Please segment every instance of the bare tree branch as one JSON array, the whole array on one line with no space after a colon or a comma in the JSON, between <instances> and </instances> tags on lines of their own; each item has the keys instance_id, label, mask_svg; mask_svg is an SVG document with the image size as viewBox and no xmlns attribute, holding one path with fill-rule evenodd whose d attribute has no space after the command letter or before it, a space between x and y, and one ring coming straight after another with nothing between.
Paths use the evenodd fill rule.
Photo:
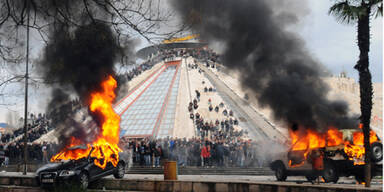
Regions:
<instances>
[{"instance_id":1,"label":"bare tree branch","mask_svg":"<svg viewBox=\"0 0 384 192\"><path fill-rule=\"evenodd\" d=\"M15 76L13 77L8 79L0 83L0 87L3 86L3 85L8 83L14 80L18 79L22 79L25 77L23 76Z\"/></svg>"}]
</instances>

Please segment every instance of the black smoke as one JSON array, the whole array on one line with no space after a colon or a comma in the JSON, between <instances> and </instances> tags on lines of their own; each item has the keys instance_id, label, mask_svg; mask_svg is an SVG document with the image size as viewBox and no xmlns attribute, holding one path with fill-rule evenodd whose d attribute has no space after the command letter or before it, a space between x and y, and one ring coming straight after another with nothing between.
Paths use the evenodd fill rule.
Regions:
<instances>
[{"instance_id":1,"label":"black smoke","mask_svg":"<svg viewBox=\"0 0 384 192\"><path fill-rule=\"evenodd\" d=\"M100 90L101 82L105 80L109 75L115 76L114 65L119 57L123 55L125 49L121 47L116 39L114 34L109 26L101 22L94 21L85 24L74 29L62 26L61 30L53 30L50 40L44 51L43 60L38 64L46 82L56 87L53 92L51 100L48 105L48 109L51 113L55 127L61 127L59 142L66 142L70 140L67 138L73 136L84 141L92 141L92 138L97 135L100 125L96 114L91 113L87 110L90 100L90 93ZM82 124L81 122L86 119L90 114L97 126L90 126L90 124ZM68 95L74 95L80 102L73 102L73 98ZM82 115L77 114L82 111Z\"/></svg>"},{"instance_id":2,"label":"black smoke","mask_svg":"<svg viewBox=\"0 0 384 192\"><path fill-rule=\"evenodd\" d=\"M101 23L91 23L77 28L73 33L64 30L60 31L56 31L53 35L52 41L46 46L45 51L44 60L41 64L44 74L45 81L54 82L61 86L66 86L70 85L75 91L81 99L83 101L87 101L90 92L98 90L102 81L106 79L107 75L114 75L114 69L113 69L117 54L120 51L110 27Z\"/></svg>"},{"instance_id":3,"label":"black smoke","mask_svg":"<svg viewBox=\"0 0 384 192\"><path fill-rule=\"evenodd\" d=\"M329 126L334 126L340 128L349 128L356 127L356 119L348 117L348 107L346 103L341 101L331 101L327 99L328 88L320 77L324 71L321 65L314 60L307 51L302 40L295 33L288 31L286 27L292 27L300 18L285 9L279 1L259 0L172 0L171 3L181 17L183 23L191 26L192 31L199 34L201 39L210 43L218 43L224 46L222 57L223 64L229 68L241 72L242 85L253 90L255 95L262 107L270 107L273 111L274 118L286 122L288 126L295 124L305 127L323 131Z\"/></svg>"},{"instance_id":4,"label":"black smoke","mask_svg":"<svg viewBox=\"0 0 384 192\"><path fill-rule=\"evenodd\" d=\"M50 126L55 126L59 125L56 123L65 121L70 115L71 117L72 109L72 105L68 102L71 100L69 95L66 93L61 89L53 89L52 94L52 99L50 103L48 104L47 109L48 109L47 113L52 122Z\"/></svg>"}]
</instances>

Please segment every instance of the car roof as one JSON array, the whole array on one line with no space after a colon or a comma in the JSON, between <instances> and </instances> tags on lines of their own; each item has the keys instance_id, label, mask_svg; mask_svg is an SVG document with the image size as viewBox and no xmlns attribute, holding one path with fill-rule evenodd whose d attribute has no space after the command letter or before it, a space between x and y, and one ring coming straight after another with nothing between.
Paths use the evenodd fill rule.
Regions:
<instances>
[{"instance_id":1,"label":"car roof","mask_svg":"<svg viewBox=\"0 0 384 192\"><path fill-rule=\"evenodd\" d=\"M73 146L67 149L70 149L68 150L81 149L86 149L89 147L86 145L75 145L77 146Z\"/></svg>"}]
</instances>

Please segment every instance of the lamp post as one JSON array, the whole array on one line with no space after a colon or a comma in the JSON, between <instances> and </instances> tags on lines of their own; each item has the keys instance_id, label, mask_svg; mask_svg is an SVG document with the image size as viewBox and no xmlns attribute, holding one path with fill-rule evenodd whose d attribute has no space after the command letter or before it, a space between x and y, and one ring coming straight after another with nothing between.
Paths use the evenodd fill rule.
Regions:
<instances>
[{"instance_id":1,"label":"lamp post","mask_svg":"<svg viewBox=\"0 0 384 192\"><path fill-rule=\"evenodd\" d=\"M25 101L24 120L24 162L23 175L26 175L27 173L27 153L28 155L27 146L27 138L28 126L27 128L28 120L27 122L28 116L28 73L29 54L29 21L30 13L29 4L29 0L26 0L27 12L27 42L26 49L27 47L26 54L26 64L25 83Z\"/></svg>"}]
</instances>

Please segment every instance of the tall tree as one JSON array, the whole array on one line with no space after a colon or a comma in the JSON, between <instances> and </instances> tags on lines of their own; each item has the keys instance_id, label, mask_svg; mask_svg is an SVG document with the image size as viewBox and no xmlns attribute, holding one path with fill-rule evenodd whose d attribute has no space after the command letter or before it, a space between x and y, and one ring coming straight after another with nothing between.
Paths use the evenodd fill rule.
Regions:
<instances>
[{"instance_id":1,"label":"tall tree","mask_svg":"<svg viewBox=\"0 0 384 192\"><path fill-rule=\"evenodd\" d=\"M340 23L351 24L357 24L357 37L359 50L360 52L359 59L354 67L359 73L360 95L360 105L361 115L360 120L363 125L365 156L365 186L369 188L371 178L370 155L371 155L369 138L370 132L370 124L372 105L372 99L373 93L371 75L369 68L370 33L370 22L372 17L376 18L382 15L382 11L383 5L382 0L335 0L335 4L329 9L329 14L334 15Z\"/></svg>"}]
</instances>

